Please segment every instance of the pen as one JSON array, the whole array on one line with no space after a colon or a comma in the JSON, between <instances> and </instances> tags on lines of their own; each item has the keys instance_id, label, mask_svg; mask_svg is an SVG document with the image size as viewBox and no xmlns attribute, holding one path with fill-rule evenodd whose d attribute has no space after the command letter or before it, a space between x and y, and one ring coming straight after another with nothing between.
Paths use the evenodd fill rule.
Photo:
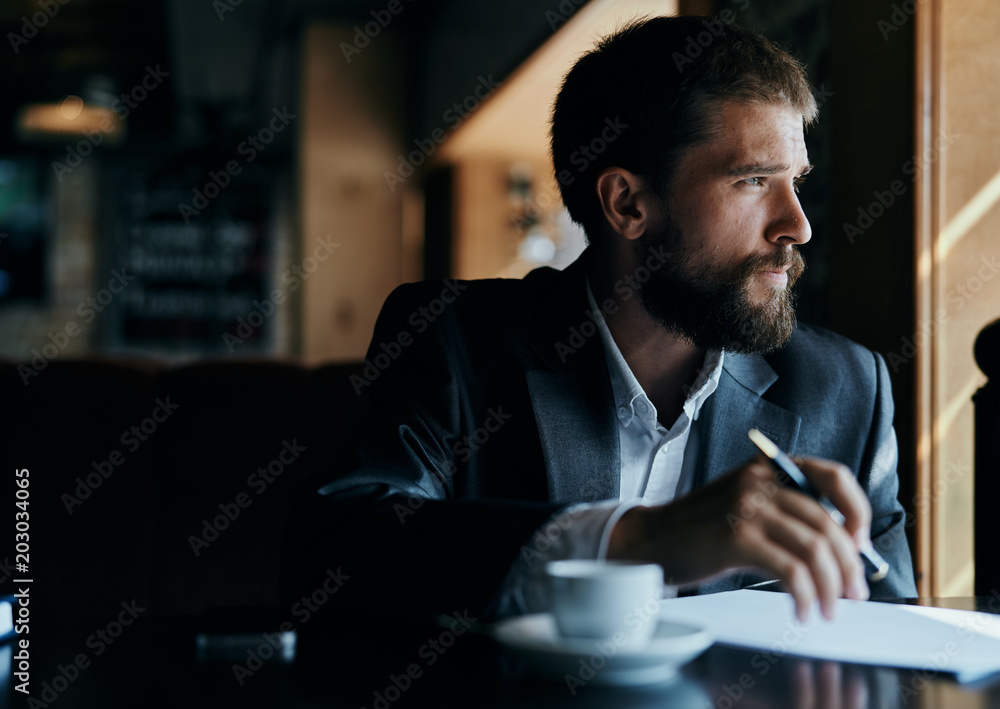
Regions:
<instances>
[{"instance_id":1,"label":"pen","mask_svg":"<svg viewBox=\"0 0 1000 709\"><path fill-rule=\"evenodd\" d=\"M821 496L819 492L791 459L775 444L757 429L750 429L748 436L753 442L772 462L776 467L787 475L798 489L818 501L838 524L843 525L845 521L843 514L826 498ZM868 580L872 582L883 580L889 571L889 564L870 543L861 548L860 552L865 562Z\"/></svg>"}]
</instances>

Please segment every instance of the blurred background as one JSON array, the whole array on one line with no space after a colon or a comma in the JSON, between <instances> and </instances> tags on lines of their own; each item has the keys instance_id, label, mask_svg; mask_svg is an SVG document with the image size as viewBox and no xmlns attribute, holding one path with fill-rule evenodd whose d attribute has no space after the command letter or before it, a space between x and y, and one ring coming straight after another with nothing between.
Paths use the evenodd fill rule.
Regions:
<instances>
[{"instance_id":1,"label":"blurred background","mask_svg":"<svg viewBox=\"0 0 1000 709\"><path fill-rule=\"evenodd\" d=\"M373 0L4 0L0 19L0 356L14 363L85 357L140 357L175 363L222 358L268 357L313 364L362 360L382 301L397 284L424 278L520 277L536 266L565 267L584 249L583 237L561 206L547 155L547 115L561 76L596 37L638 14L732 14L734 21L772 37L806 63L821 106L820 122L806 135L815 169L801 195L815 235L803 251L810 268L801 282L799 316L861 342L887 356L895 389L902 491L922 579L943 596L972 590L971 473L934 493L949 468L972 463L971 395L985 380L972 361L971 342L982 326L1000 314L1000 282L981 270L993 254L1000 154L996 114L1000 16L991 2L834 0Z\"/></svg>"},{"instance_id":2,"label":"blurred background","mask_svg":"<svg viewBox=\"0 0 1000 709\"><path fill-rule=\"evenodd\" d=\"M300 356L311 362L361 359L383 298L400 282L435 277L519 277L540 264L563 268L583 250L583 235L563 211L548 161L547 114L563 73L597 36L626 20L644 14L724 13L777 39L806 63L823 105L822 120L809 136L811 157L818 166L802 199L817 233L806 254L812 271L803 282L803 319L836 325L838 293L830 287L836 246L827 235L844 219L830 216L845 191L835 188L838 148L857 139L858 124L872 130L872 105L896 118L891 137L882 132L868 141L888 158L894 144L901 160L912 145L912 22L888 42L874 32L886 68L876 82L843 65L844 78L834 76L836 48L856 45L854 22L840 28L831 2L822 0L678 3L668 0L508 0L504 2L312 0L168 0L138 3L109 0L12 0L0 10L6 40L0 60L4 100L0 115L0 232L10 234L0 249L0 355L27 359L74 323L80 328L59 351L74 354L148 355L175 360L223 356ZM899 298L905 320L911 282L902 268ZM895 209L901 230L910 230L912 207ZM913 260L905 250L892 258L900 266ZM837 132L837 105L846 116Z\"/></svg>"}]
</instances>

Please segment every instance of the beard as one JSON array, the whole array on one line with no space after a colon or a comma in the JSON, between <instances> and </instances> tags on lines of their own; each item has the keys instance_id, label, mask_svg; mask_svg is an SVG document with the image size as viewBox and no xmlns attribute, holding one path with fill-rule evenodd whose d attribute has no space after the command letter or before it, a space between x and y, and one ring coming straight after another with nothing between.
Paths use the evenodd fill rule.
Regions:
<instances>
[{"instance_id":1,"label":"beard","mask_svg":"<svg viewBox=\"0 0 1000 709\"><path fill-rule=\"evenodd\" d=\"M702 348L745 354L767 354L786 344L796 326L794 284L805 270L805 261L795 247L777 249L769 254L754 254L731 267L709 264L695 266L690 242L671 221L660 232L644 235L635 243L642 263L655 263L654 247L668 255L660 269L650 269L650 278L639 286L638 292L643 309L661 326ZM755 303L753 294L760 273L788 267L786 286L773 286L762 301Z\"/></svg>"}]
</instances>

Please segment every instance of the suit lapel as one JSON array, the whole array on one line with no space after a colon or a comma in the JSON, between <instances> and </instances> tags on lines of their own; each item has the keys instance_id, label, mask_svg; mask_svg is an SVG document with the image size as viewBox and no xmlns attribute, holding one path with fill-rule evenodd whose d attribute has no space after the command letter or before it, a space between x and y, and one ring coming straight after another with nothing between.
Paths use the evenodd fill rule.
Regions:
<instances>
[{"instance_id":1,"label":"suit lapel","mask_svg":"<svg viewBox=\"0 0 1000 709\"><path fill-rule=\"evenodd\" d=\"M618 498L620 486L620 447L611 386L601 340L589 312L585 281L586 251L576 262L549 279L548 287L540 289L540 302L532 326L531 347L545 365L525 373L548 475L548 493L551 502L596 501Z\"/></svg>"},{"instance_id":2,"label":"suit lapel","mask_svg":"<svg viewBox=\"0 0 1000 709\"><path fill-rule=\"evenodd\" d=\"M697 423L703 443L695 477L695 486L707 484L731 471L756 455L758 451L746 434L752 426L760 430L785 451L792 451L796 443L802 418L786 409L763 399L762 395L779 377L761 355L738 355L726 353L718 387L705 403ZM737 589L761 579L745 571L737 571L684 590L682 595L723 591Z\"/></svg>"},{"instance_id":3,"label":"suit lapel","mask_svg":"<svg viewBox=\"0 0 1000 709\"><path fill-rule=\"evenodd\" d=\"M802 418L792 412L763 399L762 394L778 379L777 375L763 357L755 355L749 356L726 353L718 387L705 403L697 423L702 441L700 463L697 467L696 485L707 484L742 464L757 454L758 450L748 438L747 433L750 428L758 428L785 451L794 450Z\"/></svg>"},{"instance_id":4,"label":"suit lapel","mask_svg":"<svg viewBox=\"0 0 1000 709\"><path fill-rule=\"evenodd\" d=\"M620 449L610 392L603 385L597 386L593 376L587 377L576 367L569 367L554 371L527 371L526 376L548 474L549 501L561 503L579 501L590 502L619 498Z\"/></svg>"}]
</instances>

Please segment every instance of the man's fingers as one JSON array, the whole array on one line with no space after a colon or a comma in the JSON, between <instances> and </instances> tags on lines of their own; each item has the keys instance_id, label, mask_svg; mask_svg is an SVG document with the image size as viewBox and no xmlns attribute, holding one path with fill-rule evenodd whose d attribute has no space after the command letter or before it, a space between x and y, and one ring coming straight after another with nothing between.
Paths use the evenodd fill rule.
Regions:
<instances>
[{"instance_id":1,"label":"man's fingers","mask_svg":"<svg viewBox=\"0 0 1000 709\"><path fill-rule=\"evenodd\" d=\"M859 546L870 540L870 531L872 515L870 503L852 472L843 464L828 460L813 458L795 458L796 462L808 478L819 490L823 496L827 497L844 516L845 520L844 527Z\"/></svg>"},{"instance_id":2,"label":"man's fingers","mask_svg":"<svg viewBox=\"0 0 1000 709\"><path fill-rule=\"evenodd\" d=\"M829 619L833 617L836 601L842 594L845 582L840 563L833 549L832 543L826 536L809 525L790 515L773 516L764 520L764 528L769 538L803 562L811 575L823 615ZM843 530L836 530L843 536Z\"/></svg>"},{"instance_id":3,"label":"man's fingers","mask_svg":"<svg viewBox=\"0 0 1000 709\"><path fill-rule=\"evenodd\" d=\"M808 567L802 560L758 530L749 531L743 535L744 551L748 562L776 576L795 601L796 617L803 623L808 617L809 611L817 596L816 585Z\"/></svg>"},{"instance_id":4,"label":"man's fingers","mask_svg":"<svg viewBox=\"0 0 1000 709\"><path fill-rule=\"evenodd\" d=\"M823 616L832 618L838 598L843 595L860 600L868 596L857 544L817 501L797 490L786 489L775 484L769 468L754 460L741 470L736 501L750 533L743 536L759 542L762 535L769 543L761 547L769 553L750 549L747 543L738 544L744 552L758 551L756 564L779 576L796 598L797 604L803 603L806 597L819 600ZM824 462L814 467L821 470L820 475L842 475L837 465ZM866 507L851 509L855 502L845 505L856 519L865 520ZM808 590L796 578L802 574L809 576ZM855 483L852 476L849 482L840 484L848 488ZM789 558L794 559L796 566L790 563Z\"/></svg>"},{"instance_id":5,"label":"man's fingers","mask_svg":"<svg viewBox=\"0 0 1000 709\"><path fill-rule=\"evenodd\" d=\"M838 525L824 508L804 495L793 491L784 491L784 494L776 496L775 501L780 509L810 527L810 533L821 535L828 543L837 567L841 587L846 597L861 600L867 597L867 588L864 582L864 568L859 556L858 547L845 530Z\"/></svg>"},{"instance_id":6,"label":"man's fingers","mask_svg":"<svg viewBox=\"0 0 1000 709\"><path fill-rule=\"evenodd\" d=\"M794 598L798 617L805 620L814 601L819 600L824 616L831 617L838 599L845 590L849 598L867 597L856 539L868 535L872 510L851 472L837 463L810 459L801 461L804 472L842 511L850 526L844 531L818 502L796 490L785 489L776 481L771 463L758 458L682 499L661 507L631 509L617 522L608 551L609 558L640 558L657 560L678 583L694 582L732 568L755 566L777 577Z\"/></svg>"}]
</instances>

